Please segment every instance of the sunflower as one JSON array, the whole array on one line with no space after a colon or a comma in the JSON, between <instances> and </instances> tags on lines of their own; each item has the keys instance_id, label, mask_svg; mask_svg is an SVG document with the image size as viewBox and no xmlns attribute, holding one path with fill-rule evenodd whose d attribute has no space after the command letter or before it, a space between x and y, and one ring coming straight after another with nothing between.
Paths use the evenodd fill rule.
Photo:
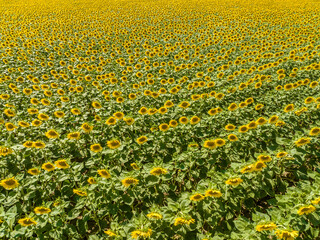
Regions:
<instances>
[{"instance_id":1,"label":"sunflower","mask_svg":"<svg viewBox=\"0 0 320 240\"><path fill-rule=\"evenodd\" d=\"M238 107L236 103L231 103L228 108L229 111L233 111L237 109Z\"/></svg>"},{"instance_id":2,"label":"sunflower","mask_svg":"<svg viewBox=\"0 0 320 240\"><path fill-rule=\"evenodd\" d=\"M45 143L44 143L41 141L35 141L37 142L33 142L33 147L36 148L41 149L45 147L46 146Z\"/></svg>"},{"instance_id":3,"label":"sunflower","mask_svg":"<svg viewBox=\"0 0 320 240\"><path fill-rule=\"evenodd\" d=\"M69 97L62 97L60 98L62 102L69 102L70 98L69 100Z\"/></svg>"},{"instance_id":4,"label":"sunflower","mask_svg":"<svg viewBox=\"0 0 320 240\"><path fill-rule=\"evenodd\" d=\"M128 125L132 125L134 123L134 119L130 117L126 118L123 118L123 119L126 123Z\"/></svg>"},{"instance_id":5,"label":"sunflower","mask_svg":"<svg viewBox=\"0 0 320 240\"><path fill-rule=\"evenodd\" d=\"M314 81L310 83L309 87L312 88L316 88L314 87L318 86L319 83L316 81Z\"/></svg>"},{"instance_id":6,"label":"sunflower","mask_svg":"<svg viewBox=\"0 0 320 240\"><path fill-rule=\"evenodd\" d=\"M60 160L58 160L54 162L56 167L62 169L66 169L70 167L66 160L62 159Z\"/></svg>"},{"instance_id":7,"label":"sunflower","mask_svg":"<svg viewBox=\"0 0 320 240\"><path fill-rule=\"evenodd\" d=\"M39 113L39 110L34 108L30 108L27 110L30 115L34 115Z\"/></svg>"},{"instance_id":8,"label":"sunflower","mask_svg":"<svg viewBox=\"0 0 320 240\"><path fill-rule=\"evenodd\" d=\"M252 121L248 124L247 125L249 129L253 129L257 128L258 124L254 121Z\"/></svg>"},{"instance_id":9,"label":"sunflower","mask_svg":"<svg viewBox=\"0 0 320 240\"><path fill-rule=\"evenodd\" d=\"M126 179L125 177L122 181L121 179L121 184L122 182L123 186L128 187L131 185L137 185L139 182L139 180L134 178L128 177Z\"/></svg>"},{"instance_id":10,"label":"sunflower","mask_svg":"<svg viewBox=\"0 0 320 240\"><path fill-rule=\"evenodd\" d=\"M307 215L315 211L317 209L312 205L307 205L309 206L304 206L300 208L297 212L300 216L301 215L306 214Z\"/></svg>"},{"instance_id":11,"label":"sunflower","mask_svg":"<svg viewBox=\"0 0 320 240\"><path fill-rule=\"evenodd\" d=\"M93 144L90 146L90 150L96 153L100 152L101 150L102 152L102 146L99 144Z\"/></svg>"},{"instance_id":12,"label":"sunflower","mask_svg":"<svg viewBox=\"0 0 320 240\"><path fill-rule=\"evenodd\" d=\"M136 230L132 232L131 233L131 237L134 239L140 239L140 237L144 238L142 239L150 237L152 233L152 231L153 230L149 229L146 231Z\"/></svg>"},{"instance_id":13,"label":"sunflower","mask_svg":"<svg viewBox=\"0 0 320 240\"><path fill-rule=\"evenodd\" d=\"M214 149L218 146L216 146L216 141L214 140L207 140L205 141L203 146L206 148L210 149Z\"/></svg>"},{"instance_id":14,"label":"sunflower","mask_svg":"<svg viewBox=\"0 0 320 240\"><path fill-rule=\"evenodd\" d=\"M159 113L163 115L164 114L168 111L166 107L160 107L158 110Z\"/></svg>"},{"instance_id":15,"label":"sunflower","mask_svg":"<svg viewBox=\"0 0 320 240\"><path fill-rule=\"evenodd\" d=\"M262 82L260 81L259 83L258 81L255 85L256 90L257 89L261 87L262 86Z\"/></svg>"},{"instance_id":16,"label":"sunflower","mask_svg":"<svg viewBox=\"0 0 320 240\"><path fill-rule=\"evenodd\" d=\"M74 193L80 196L87 196L87 193L84 191L77 189L73 189L73 193Z\"/></svg>"},{"instance_id":17,"label":"sunflower","mask_svg":"<svg viewBox=\"0 0 320 240\"><path fill-rule=\"evenodd\" d=\"M55 117L60 118L64 117L65 115L66 114L62 111L58 111L54 112Z\"/></svg>"},{"instance_id":18,"label":"sunflower","mask_svg":"<svg viewBox=\"0 0 320 240\"><path fill-rule=\"evenodd\" d=\"M13 124L9 122L10 123L6 123L5 126L8 131L12 131L16 128L18 127Z\"/></svg>"},{"instance_id":19,"label":"sunflower","mask_svg":"<svg viewBox=\"0 0 320 240\"><path fill-rule=\"evenodd\" d=\"M254 165L254 171L260 171L267 166L266 165L263 161L257 161Z\"/></svg>"},{"instance_id":20,"label":"sunflower","mask_svg":"<svg viewBox=\"0 0 320 240\"><path fill-rule=\"evenodd\" d=\"M235 125L231 124L227 124L225 127L225 128L227 131L231 131L235 130L236 126L235 128Z\"/></svg>"},{"instance_id":21,"label":"sunflower","mask_svg":"<svg viewBox=\"0 0 320 240\"><path fill-rule=\"evenodd\" d=\"M205 197L213 197L218 198L222 196L222 193L218 190L217 190L210 189L205 192Z\"/></svg>"},{"instance_id":22,"label":"sunflower","mask_svg":"<svg viewBox=\"0 0 320 240\"><path fill-rule=\"evenodd\" d=\"M198 94L194 94L196 95L192 95L191 98L191 99L195 101L200 99L202 97Z\"/></svg>"},{"instance_id":23,"label":"sunflower","mask_svg":"<svg viewBox=\"0 0 320 240\"><path fill-rule=\"evenodd\" d=\"M208 112L209 115L212 116L216 115L218 112L216 108L214 109L210 109Z\"/></svg>"},{"instance_id":24,"label":"sunflower","mask_svg":"<svg viewBox=\"0 0 320 240\"><path fill-rule=\"evenodd\" d=\"M32 98L30 101L30 103L34 105L38 105L39 104L39 100L35 98Z\"/></svg>"},{"instance_id":25,"label":"sunflower","mask_svg":"<svg viewBox=\"0 0 320 240\"><path fill-rule=\"evenodd\" d=\"M315 127L311 129L309 133L310 136L316 136L320 134L320 128L319 127Z\"/></svg>"},{"instance_id":26,"label":"sunflower","mask_svg":"<svg viewBox=\"0 0 320 240\"><path fill-rule=\"evenodd\" d=\"M285 125L285 122L283 121L278 121L278 123L277 121L275 125L280 127Z\"/></svg>"},{"instance_id":27,"label":"sunflower","mask_svg":"<svg viewBox=\"0 0 320 240\"><path fill-rule=\"evenodd\" d=\"M99 102L95 101L93 103L92 101L92 105L91 103L92 107L94 107L95 109L99 109L102 108L101 104Z\"/></svg>"},{"instance_id":28,"label":"sunflower","mask_svg":"<svg viewBox=\"0 0 320 240\"><path fill-rule=\"evenodd\" d=\"M19 224L25 227L37 224L38 223L31 218L21 218L23 219L19 219L18 222Z\"/></svg>"},{"instance_id":29,"label":"sunflower","mask_svg":"<svg viewBox=\"0 0 320 240\"><path fill-rule=\"evenodd\" d=\"M189 107L190 105L190 103L186 101L182 101L184 102L181 102L178 106L185 109Z\"/></svg>"},{"instance_id":30,"label":"sunflower","mask_svg":"<svg viewBox=\"0 0 320 240\"><path fill-rule=\"evenodd\" d=\"M319 205L320 203L320 197L317 198L311 201L311 203L315 205Z\"/></svg>"},{"instance_id":31,"label":"sunflower","mask_svg":"<svg viewBox=\"0 0 320 240\"><path fill-rule=\"evenodd\" d=\"M229 134L228 136L228 140L232 142L237 141L238 141L238 137L234 134Z\"/></svg>"},{"instance_id":32,"label":"sunflower","mask_svg":"<svg viewBox=\"0 0 320 240\"><path fill-rule=\"evenodd\" d=\"M284 108L284 112L286 112L286 113L290 111L293 111L294 109L294 104L290 104L288 105Z\"/></svg>"},{"instance_id":33,"label":"sunflower","mask_svg":"<svg viewBox=\"0 0 320 240\"><path fill-rule=\"evenodd\" d=\"M42 124L42 121L41 121L37 119L36 119L32 121L32 126L38 127L39 126Z\"/></svg>"},{"instance_id":34,"label":"sunflower","mask_svg":"<svg viewBox=\"0 0 320 240\"><path fill-rule=\"evenodd\" d=\"M271 231L277 228L277 225L272 222L271 223L265 224L261 224L256 226L256 231L260 231L258 232L265 231Z\"/></svg>"},{"instance_id":35,"label":"sunflower","mask_svg":"<svg viewBox=\"0 0 320 240\"><path fill-rule=\"evenodd\" d=\"M282 158L286 156L287 156L288 153L286 152L280 152L275 156L278 158Z\"/></svg>"},{"instance_id":36,"label":"sunflower","mask_svg":"<svg viewBox=\"0 0 320 240\"><path fill-rule=\"evenodd\" d=\"M31 141L26 141L23 145L24 147L29 148L33 147L33 142Z\"/></svg>"},{"instance_id":37,"label":"sunflower","mask_svg":"<svg viewBox=\"0 0 320 240\"><path fill-rule=\"evenodd\" d=\"M188 118L183 116L184 117L181 117L179 118L179 122L183 124L187 124L189 122Z\"/></svg>"},{"instance_id":38,"label":"sunflower","mask_svg":"<svg viewBox=\"0 0 320 240\"><path fill-rule=\"evenodd\" d=\"M215 97L217 100L222 100L225 95L222 93L217 93L216 92Z\"/></svg>"},{"instance_id":39,"label":"sunflower","mask_svg":"<svg viewBox=\"0 0 320 240\"><path fill-rule=\"evenodd\" d=\"M53 129L50 130L45 133L45 134L47 138L52 139L59 138L59 136L60 136L58 132L57 132Z\"/></svg>"},{"instance_id":40,"label":"sunflower","mask_svg":"<svg viewBox=\"0 0 320 240\"><path fill-rule=\"evenodd\" d=\"M150 213L149 214L148 212L147 217L151 219L155 219L158 220L163 218L163 216L161 214L153 212Z\"/></svg>"},{"instance_id":41,"label":"sunflower","mask_svg":"<svg viewBox=\"0 0 320 240\"><path fill-rule=\"evenodd\" d=\"M40 174L40 173L39 169L35 168L32 168L27 171L27 172L32 175L36 175Z\"/></svg>"},{"instance_id":42,"label":"sunflower","mask_svg":"<svg viewBox=\"0 0 320 240\"><path fill-rule=\"evenodd\" d=\"M120 147L121 145L120 141L118 140L112 139L114 140L107 141L107 146L111 149L116 149Z\"/></svg>"},{"instance_id":43,"label":"sunflower","mask_svg":"<svg viewBox=\"0 0 320 240\"><path fill-rule=\"evenodd\" d=\"M244 133L248 131L249 129L247 125L242 125L244 126L240 126L238 131L241 133Z\"/></svg>"},{"instance_id":44,"label":"sunflower","mask_svg":"<svg viewBox=\"0 0 320 240\"><path fill-rule=\"evenodd\" d=\"M51 209L50 208L42 207L36 207L34 210L35 213L37 214L44 215L42 214L47 214L51 212Z\"/></svg>"},{"instance_id":45,"label":"sunflower","mask_svg":"<svg viewBox=\"0 0 320 240\"><path fill-rule=\"evenodd\" d=\"M87 181L89 184L96 184L97 183L95 179L93 177L89 177Z\"/></svg>"},{"instance_id":46,"label":"sunflower","mask_svg":"<svg viewBox=\"0 0 320 240\"><path fill-rule=\"evenodd\" d=\"M91 132L93 130L93 126L92 126L87 123L83 123L81 127L81 129L85 131L87 133Z\"/></svg>"},{"instance_id":47,"label":"sunflower","mask_svg":"<svg viewBox=\"0 0 320 240\"><path fill-rule=\"evenodd\" d=\"M106 121L105 123L108 125L115 125L117 121L118 120L114 117L109 117Z\"/></svg>"},{"instance_id":48,"label":"sunflower","mask_svg":"<svg viewBox=\"0 0 320 240\"><path fill-rule=\"evenodd\" d=\"M256 123L259 125L263 125L268 122L265 118L261 117L260 118L256 120Z\"/></svg>"},{"instance_id":49,"label":"sunflower","mask_svg":"<svg viewBox=\"0 0 320 240\"><path fill-rule=\"evenodd\" d=\"M249 164L251 165L246 166L239 171L243 174L246 173L250 173L254 171L255 169L254 164Z\"/></svg>"},{"instance_id":50,"label":"sunflower","mask_svg":"<svg viewBox=\"0 0 320 240\"><path fill-rule=\"evenodd\" d=\"M164 107L169 108L174 106L174 104L171 100L167 100L164 105Z\"/></svg>"},{"instance_id":51,"label":"sunflower","mask_svg":"<svg viewBox=\"0 0 320 240\"><path fill-rule=\"evenodd\" d=\"M179 217L177 218L176 218L174 222L174 226L182 225L187 224L185 225L190 225L191 223L195 223L195 219L190 218L188 219Z\"/></svg>"},{"instance_id":52,"label":"sunflower","mask_svg":"<svg viewBox=\"0 0 320 240\"><path fill-rule=\"evenodd\" d=\"M287 84L284 86L284 88L287 92L288 91L292 89L293 89L293 84L291 83Z\"/></svg>"},{"instance_id":53,"label":"sunflower","mask_svg":"<svg viewBox=\"0 0 320 240\"><path fill-rule=\"evenodd\" d=\"M11 148L3 147L5 146L0 146L0 156L6 156L13 153L12 149Z\"/></svg>"},{"instance_id":54,"label":"sunflower","mask_svg":"<svg viewBox=\"0 0 320 240\"><path fill-rule=\"evenodd\" d=\"M258 158L259 161L268 162L272 161L272 159L270 155L259 155Z\"/></svg>"},{"instance_id":55,"label":"sunflower","mask_svg":"<svg viewBox=\"0 0 320 240\"><path fill-rule=\"evenodd\" d=\"M119 236L117 234L110 230L105 231L103 232L106 233L108 236L113 237Z\"/></svg>"},{"instance_id":56,"label":"sunflower","mask_svg":"<svg viewBox=\"0 0 320 240\"><path fill-rule=\"evenodd\" d=\"M275 233L278 239L291 240L293 240L299 236L299 232L297 231L281 230L276 230Z\"/></svg>"},{"instance_id":57,"label":"sunflower","mask_svg":"<svg viewBox=\"0 0 320 240\"><path fill-rule=\"evenodd\" d=\"M225 145L226 141L223 139L219 138L214 140L217 147L219 147Z\"/></svg>"},{"instance_id":58,"label":"sunflower","mask_svg":"<svg viewBox=\"0 0 320 240\"><path fill-rule=\"evenodd\" d=\"M67 137L68 139L73 140L79 140L80 136L80 132L72 132L68 134Z\"/></svg>"},{"instance_id":59,"label":"sunflower","mask_svg":"<svg viewBox=\"0 0 320 240\"><path fill-rule=\"evenodd\" d=\"M277 122L279 118L278 116L274 115L269 118L269 123L272 124Z\"/></svg>"},{"instance_id":60,"label":"sunflower","mask_svg":"<svg viewBox=\"0 0 320 240\"><path fill-rule=\"evenodd\" d=\"M140 145L148 141L148 138L146 136L142 136L138 138L136 139L138 140L136 140L139 145L140 143Z\"/></svg>"},{"instance_id":61,"label":"sunflower","mask_svg":"<svg viewBox=\"0 0 320 240\"><path fill-rule=\"evenodd\" d=\"M140 107L139 114L144 115L148 113L148 109L146 107L142 107L141 109Z\"/></svg>"},{"instance_id":62,"label":"sunflower","mask_svg":"<svg viewBox=\"0 0 320 240\"><path fill-rule=\"evenodd\" d=\"M265 106L262 104L258 104L255 106L255 110L259 110L263 108Z\"/></svg>"},{"instance_id":63,"label":"sunflower","mask_svg":"<svg viewBox=\"0 0 320 240\"><path fill-rule=\"evenodd\" d=\"M306 103L304 104L309 104L313 102L315 102L315 98L311 97L307 97L304 102Z\"/></svg>"},{"instance_id":64,"label":"sunflower","mask_svg":"<svg viewBox=\"0 0 320 240\"><path fill-rule=\"evenodd\" d=\"M136 99L136 94L132 93L131 92L128 96L130 100L132 100Z\"/></svg>"},{"instance_id":65,"label":"sunflower","mask_svg":"<svg viewBox=\"0 0 320 240\"><path fill-rule=\"evenodd\" d=\"M160 124L159 128L161 131L165 131L169 130L170 126L168 124L164 123L163 123L161 124Z\"/></svg>"},{"instance_id":66,"label":"sunflower","mask_svg":"<svg viewBox=\"0 0 320 240\"><path fill-rule=\"evenodd\" d=\"M240 178L233 178L226 180L225 184L226 183L228 185L237 186L244 181Z\"/></svg>"},{"instance_id":67,"label":"sunflower","mask_svg":"<svg viewBox=\"0 0 320 240\"><path fill-rule=\"evenodd\" d=\"M190 124L194 125L200 122L200 118L197 116L193 116L190 120Z\"/></svg>"},{"instance_id":68,"label":"sunflower","mask_svg":"<svg viewBox=\"0 0 320 240\"><path fill-rule=\"evenodd\" d=\"M30 124L24 121L19 121L18 125L25 128L30 126Z\"/></svg>"},{"instance_id":69,"label":"sunflower","mask_svg":"<svg viewBox=\"0 0 320 240\"><path fill-rule=\"evenodd\" d=\"M150 108L152 109L148 109L148 113L149 115L153 115L159 111L155 108Z\"/></svg>"},{"instance_id":70,"label":"sunflower","mask_svg":"<svg viewBox=\"0 0 320 240\"><path fill-rule=\"evenodd\" d=\"M190 197L191 202L192 201L200 201L204 199L206 197L203 195L198 193L193 195Z\"/></svg>"},{"instance_id":71,"label":"sunflower","mask_svg":"<svg viewBox=\"0 0 320 240\"><path fill-rule=\"evenodd\" d=\"M6 189L7 190L11 190L19 186L19 182L13 177L12 178L4 179L0 181L0 185Z\"/></svg>"},{"instance_id":72,"label":"sunflower","mask_svg":"<svg viewBox=\"0 0 320 240\"><path fill-rule=\"evenodd\" d=\"M77 115L81 114L81 111L77 108L75 108L71 110L71 113L75 115Z\"/></svg>"},{"instance_id":73,"label":"sunflower","mask_svg":"<svg viewBox=\"0 0 320 240\"><path fill-rule=\"evenodd\" d=\"M0 99L4 100L8 100L10 97L10 95L8 94L0 94Z\"/></svg>"},{"instance_id":74,"label":"sunflower","mask_svg":"<svg viewBox=\"0 0 320 240\"><path fill-rule=\"evenodd\" d=\"M167 172L168 171L164 168L160 167L155 167L157 168L153 168L150 172L151 175L158 176L162 174L166 174Z\"/></svg>"},{"instance_id":75,"label":"sunflower","mask_svg":"<svg viewBox=\"0 0 320 240\"><path fill-rule=\"evenodd\" d=\"M38 118L41 120L45 121L49 120L49 116L43 113L39 113L41 114L38 114Z\"/></svg>"},{"instance_id":76,"label":"sunflower","mask_svg":"<svg viewBox=\"0 0 320 240\"><path fill-rule=\"evenodd\" d=\"M251 97L245 100L245 101L248 105L253 103L254 101L255 100Z\"/></svg>"},{"instance_id":77,"label":"sunflower","mask_svg":"<svg viewBox=\"0 0 320 240\"><path fill-rule=\"evenodd\" d=\"M140 169L138 165L135 163L131 163L130 166L135 170L139 170Z\"/></svg>"},{"instance_id":78,"label":"sunflower","mask_svg":"<svg viewBox=\"0 0 320 240\"><path fill-rule=\"evenodd\" d=\"M16 115L15 111L14 111L10 109L5 109L4 112L5 115L9 117L14 117Z\"/></svg>"},{"instance_id":79,"label":"sunflower","mask_svg":"<svg viewBox=\"0 0 320 240\"><path fill-rule=\"evenodd\" d=\"M113 114L114 117L119 120L123 118L124 117L124 113L122 112L117 112Z\"/></svg>"},{"instance_id":80,"label":"sunflower","mask_svg":"<svg viewBox=\"0 0 320 240\"><path fill-rule=\"evenodd\" d=\"M47 163L42 164L42 169L43 169L49 172L54 170L55 168L55 164L54 166L51 162L47 162Z\"/></svg>"},{"instance_id":81,"label":"sunflower","mask_svg":"<svg viewBox=\"0 0 320 240\"><path fill-rule=\"evenodd\" d=\"M307 144L311 142L309 141L312 139L308 138L303 137L303 138L298 139L300 140L295 141L295 144L299 147Z\"/></svg>"},{"instance_id":82,"label":"sunflower","mask_svg":"<svg viewBox=\"0 0 320 240\"><path fill-rule=\"evenodd\" d=\"M103 178L106 178L107 179L111 177L110 173L105 169L102 169L97 171L99 175Z\"/></svg>"}]
</instances>

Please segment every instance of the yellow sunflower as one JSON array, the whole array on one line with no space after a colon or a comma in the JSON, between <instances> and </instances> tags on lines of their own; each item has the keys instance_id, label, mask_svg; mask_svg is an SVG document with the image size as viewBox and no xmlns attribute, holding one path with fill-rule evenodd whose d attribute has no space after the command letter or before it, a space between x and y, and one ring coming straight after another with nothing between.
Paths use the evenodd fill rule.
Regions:
<instances>
[{"instance_id":1,"label":"yellow sunflower","mask_svg":"<svg viewBox=\"0 0 320 240\"><path fill-rule=\"evenodd\" d=\"M120 141L118 140L112 139L114 140L107 141L107 146L111 149L116 149L120 147L121 145Z\"/></svg>"},{"instance_id":2,"label":"yellow sunflower","mask_svg":"<svg viewBox=\"0 0 320 240\"><path fill-rule=\"evenodd\" d=\"M8 190L11 190L19 186L19 182L13 177L10 178L1 180L0 183L1 186Z\"/></svg>"}]
</instances>

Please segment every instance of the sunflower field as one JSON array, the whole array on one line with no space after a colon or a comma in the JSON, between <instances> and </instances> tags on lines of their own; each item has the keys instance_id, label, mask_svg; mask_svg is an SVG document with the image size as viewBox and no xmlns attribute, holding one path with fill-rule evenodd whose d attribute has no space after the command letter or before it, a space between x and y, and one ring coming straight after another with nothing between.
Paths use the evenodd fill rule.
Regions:
<instances>
[{"instance_id":1,"label":"sunflower field","mask_svg":"<svg viewBox=\"0 0 320 240\"><path fill-rule=\"evenodd\" d=\"M235 240L317 240L320 236L320 0L258 0L254 1L180 0L95 0L0 0L0 240L85 239L92 240L105 239L126 240L138 239Z\"/></svg>"}]
</instances>

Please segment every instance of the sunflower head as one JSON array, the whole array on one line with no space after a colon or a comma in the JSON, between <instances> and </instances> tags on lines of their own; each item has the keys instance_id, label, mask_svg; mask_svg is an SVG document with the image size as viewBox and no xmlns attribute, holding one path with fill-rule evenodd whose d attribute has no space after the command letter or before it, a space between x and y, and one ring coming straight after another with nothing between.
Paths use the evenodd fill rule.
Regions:
<instances>
[{"instance_id":1,"label":"sunflower head","mask_svg":"<svg viewBox=\"0 0 320 240\"><path fill-rule=\"evenodd\" d=\"M23 226L25 227L37 224L38 223L31 218L22 218L24 219L19 219L18 223Z\"/></svg>"},{"instance_id":2,"label":"sunflower head","mask_svg":"<svg viewBox=\"0 0 320 240\"><path fill-rule=\"evenodd\" d=\"M47 162L47 163L42 164L42 169L43 169L49 172L54 170L55 168L55 164L54 166L51 162Z\"/></svg>"},{"instance_id":3,"label":"sunflower head","mask_svg":"<svg viewBox=\"0 0 320 240\"><path fill-rule=\"evenodd\" d=\"M97 171L99 175L103 178L106 178L107 179L111 177L110 173L105 169L102 169Z\"/></svg>"},{"instance_id":4,"label":"sunflower head","mask_svg":"<svg viewBox=\"0 0 320 240\"><path fill-rule=\"evenodd\" d=\"M128 187L131 185L137 185L139 182L139 180L131 177L128 177L122 180L121 181L123 185L123 186Z\"/></svg>"},{"instance_id":5,"label":"sunflower head","mask_svg":"<svg viewBox=\"0 0 320 240\"><path fill-rule=\"evenodd\" d=\"M55 166L58 168L62 169L66 169L70 167L66 160L63 159L55 161Z\"/></svg>"},{"instance_id":6,"label":"sunflower head","mask_svg":"<svg viewBox=\"0 0 320 240\"><path fill-rule=\"evenodd\" d=\"M19 186L19 182L13 177L12 178L4 179L0 181L0 185L6 189L9 190L13 189Z\"/></svg>"},{"instance_id":7,"label":"sunflower head","mask_svg":"<svg viewBox=\"0 0 320 240\"><path fill-rule=\"evenodd\" d=\"M58 138L60 136L58 132L53 129L50 130L45 133L45 134L47 138L52 139Z\"/></svg>"},{"instance_id":8,"label":"sunflower head","mask_svg":"<svg viewBox=\"0 0 320 240\"><path fill-rule=\"evenodd\" d=\"M96 153L97 153L101 151L102 151L102 146L99 144L94 144L90 146L90 150Z\"/></svg>"},{"instance_id":9,"label":"sunflower head","mask_svg":"<svg viewBox=\"0 0 320 240\"><path fill-rule=\"evenodd\" d=\"M210 149L215 149L217 147L216 142L215 140L206 140L204 143L204 147Z\"/></svg>"},{"instance_id":10,"label":"sunflower head","mask_svg":"<svg viewBox=\"0 0 320 240\"><path fill-rule=\"evenodd\" d=\"M120 141L118 140L112 139L114 140L111 140L107 142L107 146L111 149L116 149L120 147L121 145Z\"/></svg>"},{"instance_id":11,"label":"sunflower head","mask_svg":"<svg viewBox=\"0 0 320 240\"><path fill-rule=\"evenodd\" d=\"M147 142L148 138L146 136L142 136L140 137L136 140L139 145L140 143L140 145L146 142Z\"/></svg>"},{"instance_id":12,"label":"sunflower head","mask_svg":"<svg viewBox=\"0 0 320 240\"><path fill-rule=\"evenodd\" d=\"M42 207L36 207L34 210L35 213L38 214L42 215L43 214L47 214L51 212L51 209L50 208Z\"/></svg>"},{"instance_id":13,"label":"sunflower head","mask_svg":"<svg viewBox=\"0 0 320 240\"><path fill-rule=\"evenodd\" d=\"M165 131L169 130L170 126L168 124L164 123L163 123L161 124L160 124L159 128L161 131Z\"/></svg>"}]
</instances>

